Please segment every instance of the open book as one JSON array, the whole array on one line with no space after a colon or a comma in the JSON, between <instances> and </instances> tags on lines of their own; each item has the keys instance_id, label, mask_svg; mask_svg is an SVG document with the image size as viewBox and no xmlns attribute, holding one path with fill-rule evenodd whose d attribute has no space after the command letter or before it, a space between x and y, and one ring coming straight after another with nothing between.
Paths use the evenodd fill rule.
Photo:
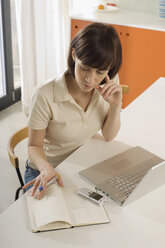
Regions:
<instances>
[{"instance_id":1,"label":"open book","mask_svg":"<svg viewBox=\"0 0 165 248\"><path fill-rule=\"evenodd\" d=\"M109 218L103 206L98 206L80 197L77 193L77 189L69 188L62 188L56 185L57 184L53 184L48 187L45 195L39 200L31 197L31 193L29 190L26 194L27 203L30 221L32 232L45 231L59 229L69 228L79 226L96 224L105 223L110 223Z\"/></svg>"}]
</instances>

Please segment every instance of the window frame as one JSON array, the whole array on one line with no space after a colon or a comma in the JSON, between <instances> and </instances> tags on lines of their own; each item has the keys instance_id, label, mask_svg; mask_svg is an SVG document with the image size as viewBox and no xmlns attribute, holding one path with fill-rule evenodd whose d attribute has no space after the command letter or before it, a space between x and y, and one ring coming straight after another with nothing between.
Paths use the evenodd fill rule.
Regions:
<instances>
[{"instance_id":1,"label":"window frame","mask_svg":"<svg viewBox=\"0 0 165 248\"><path fill-rule=\"evenodd\" d=\"M21 88L14 89L14 84L13 69L12 50L12 42L11 23L11 15L10 4L10 0L0 0L1 2L2 23L3 42L4 54L4 68L6 88L6 94L0 98L0 111L6 108L15 103L21 99Z\"/></svg>"}]
</instances>

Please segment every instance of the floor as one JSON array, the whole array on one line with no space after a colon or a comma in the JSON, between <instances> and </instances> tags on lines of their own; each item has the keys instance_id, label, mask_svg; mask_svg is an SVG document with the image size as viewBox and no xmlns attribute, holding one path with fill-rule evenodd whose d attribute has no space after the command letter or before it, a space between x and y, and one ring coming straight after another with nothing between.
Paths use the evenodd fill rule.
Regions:
<instances>
[{"instance_id":1,"label":"floor","mask_svg":"<svg viewBox=\"0 0 165 248\"><path fill-rule=\"evenodd\" d=\"M11 164L8 157L7 148L7 144L9 139L11 135L19 129L27 125L27 118L23 113L21 109L21 102L19 102L0 112L0 140L1 138L0 147L0 213L6 209L8 207L14 202L16 188L20 186L19 183L14 167ZM26 160L27 156L27 140L23 141L17 148L16 146L16 154L20 154L20 168L23 175L24 168L24 164Z\"/></svg>"}]
</instances>

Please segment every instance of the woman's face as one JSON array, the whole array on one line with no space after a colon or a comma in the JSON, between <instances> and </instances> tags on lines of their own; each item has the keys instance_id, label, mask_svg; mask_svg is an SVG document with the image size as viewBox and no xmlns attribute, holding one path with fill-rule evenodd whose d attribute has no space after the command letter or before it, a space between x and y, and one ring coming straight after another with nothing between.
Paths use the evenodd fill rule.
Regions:
<instances>
[{"instance_id":1,"label":"woman's face","mask_svg":"<svg viewBox=\"0 0 165 248\"><path fill-rule=\"evenodd\" d=\"M106 76L109 70L102 70L89 67L83 64L82 64L81 60L80 60L76 57L74 57L75 65L75 71L74 69L75 77L76 81L81 90L85 92L89 92L93 90L96 86L98 86L101 82Z\"/></svg>"}]
</instances>

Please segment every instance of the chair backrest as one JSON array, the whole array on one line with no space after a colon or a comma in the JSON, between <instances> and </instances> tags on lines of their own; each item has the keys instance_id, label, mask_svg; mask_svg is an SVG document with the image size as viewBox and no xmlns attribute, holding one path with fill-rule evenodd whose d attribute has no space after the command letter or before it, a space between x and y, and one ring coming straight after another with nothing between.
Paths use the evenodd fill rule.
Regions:
<instances>
[{"instance_id":1,"label":"chair backrest","mask_svg":"<svg viewBox=\"0 0 165 248\"><path fill-rule=\"evenodd\" d=\"M14 150L17 144L23 140L24 139L28 137L28 127L25 127L19 130L11 136L8 142L8 148L7 146L9 158L12 164L15 168L19 168L19 160L17 156L15 155Z\"/></svg>"},{"instance_id":2,"label":"chair backrest","mask_svg":"<svg viewBox=\"0 0 165 248\"><path fill-rule=\"evenodd\" d=\"M122 93L127 94L128 94L129 90L129 86L127 85L120 85L122 88Z\"/></svg>"}]
</instances>

